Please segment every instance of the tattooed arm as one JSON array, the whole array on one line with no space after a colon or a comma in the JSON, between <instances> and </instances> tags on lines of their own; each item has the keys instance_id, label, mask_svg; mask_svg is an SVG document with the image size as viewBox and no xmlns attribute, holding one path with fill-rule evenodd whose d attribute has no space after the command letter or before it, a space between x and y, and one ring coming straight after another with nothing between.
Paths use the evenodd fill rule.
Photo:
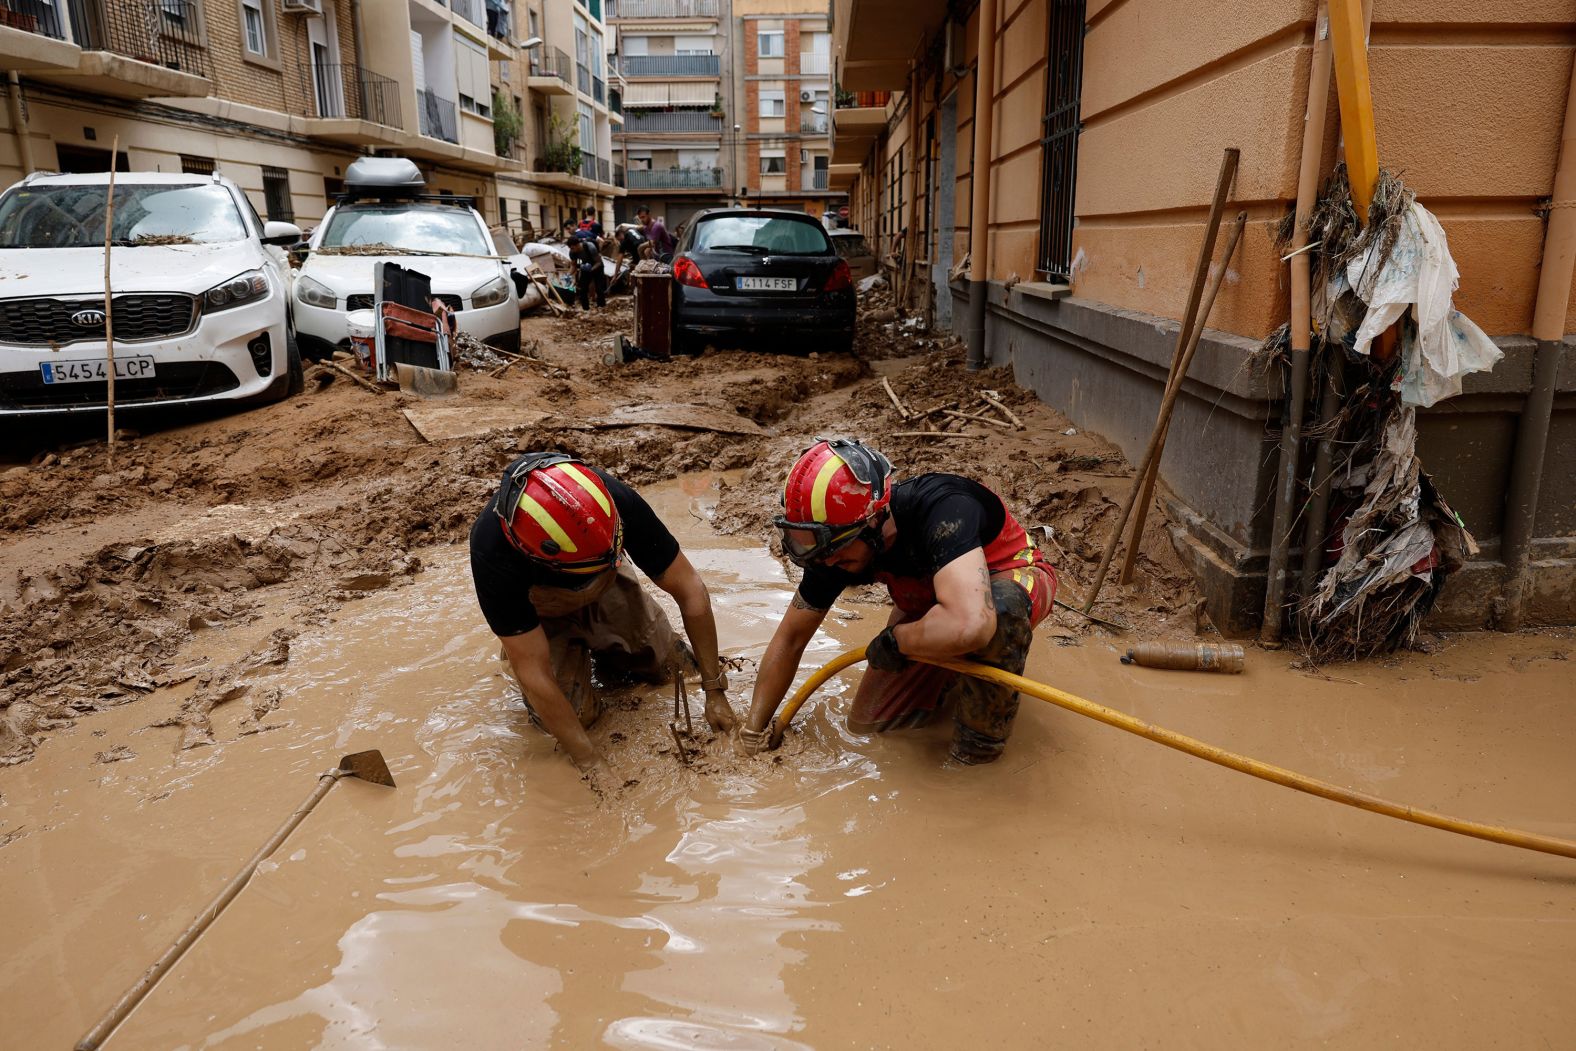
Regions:
<instances>
[{"instance_id":1,"label":"tattooed arm","mask_svg":"<svg viewBox=\"0 0 1576 1051\"><path fill-rule=\"evenodd\" d=\"M763 731L768 728L775 713L793 680L806 646L825 618L828 610L816 609L796 592L764 653L760 664L746 726L750 731Z\"/></svg>"},{"instance_id":2,"label":"tattooed arm","mask_svg":"<svg viewBox=\"0 0 1576 1051\"><path fill-rule=\"evenodd\" d=\"M996 627L996 614L990 586L991 582L983 550L976 547L952 560L935 573L933 581L938 603L918 620L899 625L892 631L901 651L905 656L943 658L959 656L980 649L991 639Z\"/></svg>"}]
</instances>

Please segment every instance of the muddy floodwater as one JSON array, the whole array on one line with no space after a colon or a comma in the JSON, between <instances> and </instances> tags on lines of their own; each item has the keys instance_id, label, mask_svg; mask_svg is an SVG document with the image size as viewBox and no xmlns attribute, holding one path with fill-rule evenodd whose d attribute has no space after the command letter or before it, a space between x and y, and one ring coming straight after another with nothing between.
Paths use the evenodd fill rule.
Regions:
<instances>
[{"instance_id":1,"label":"muddy floodwater","mask_svg":"<svg viewBox=\"0 0 1576 1051\"><path fill-rule=\"evenodd\" d=\"M1576 1005L1576 861L1495 846L1358 812L1214 767L1029 699L1002 762L975 770L944 767L946 734L850 736L840 721L856 672L807 704L781 752L752 762L731 759L716 739L698 770L681 768L664 736L670 693L630 696L595 729L634 784L600 807L548 740L531 730L496 661L497 646L475 607L464 550L439 548L409 585L374 593L293 639L288 660L262 675L284 698L254 732L238 736L245 703L215 711L216 746L180 751L178 729L152 728L179 700L173 691L81 720L0 778L0 1047L67 1048L161 951L344 752L382 749L399 786L341 782L106 1046L113 1048L692 1048L1288 1046L1572 1047ZM1440 652L1312 674L1290 668L1290 655L1250 651L1245 675L1212 676L1121 666L1115 639L1059 646L1051 622L1040 629L1027 674L1221 746L1402 802L1555 835L1576 837L1576 691L1569 635L1453 637ZM705 523L716 494L705 476L655 488L659 508L712 588L725 652L758 658L790 593L784 570L753 541L717 538ZM803 672L875 633L886 610L842 604L812 647ZM193 644L214 662L249 652L285 623L267 617ZM733 675L735 708L748 704L749 665Z\"/></svg>"}]
</instances>

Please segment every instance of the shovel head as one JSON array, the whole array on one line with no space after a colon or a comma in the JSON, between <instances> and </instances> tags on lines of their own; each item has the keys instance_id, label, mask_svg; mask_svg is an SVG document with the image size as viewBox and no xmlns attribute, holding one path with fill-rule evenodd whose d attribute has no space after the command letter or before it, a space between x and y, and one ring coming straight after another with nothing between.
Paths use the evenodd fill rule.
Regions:
<instances>
[{"instance_id":1,"label":"shovel head","mask_svg":"<svg viewBox=\"0 0 1576 1051\"><path fill-rule=\"evenodd\" d=\"M344 776L352 776L376 784L391 787L395 787L395 782L380 751L376 750L368 750L347 755L340 760L339 769Z\"/></svg>"},{"instance_id":2,"label":"shovel head","mask_svg":"<svg viewBox=\"0 0 1576 1051\"><path fill-rule=\"evenodd\" d=\"M454 372L403 363L395 364L400 391L423 397L445 397L455 393L458 387L457 376Z\"/></svg>"}]
</instances>

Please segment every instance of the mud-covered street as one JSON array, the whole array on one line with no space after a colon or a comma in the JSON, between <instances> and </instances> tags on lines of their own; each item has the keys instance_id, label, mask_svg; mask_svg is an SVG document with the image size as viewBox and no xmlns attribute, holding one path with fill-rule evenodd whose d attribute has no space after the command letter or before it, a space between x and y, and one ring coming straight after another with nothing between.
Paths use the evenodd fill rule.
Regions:
<instances>
[{"instance_id":1,"label":"mud-covered street","mask_svg":"<svg viewBox=\"0 0 1576 1051\"><path fill-rule=\"evenodd\" d=\"M812 699L780 751L746 760L696 721L701 755L681 766L669 734L670 690L624 690L592 732L626 787L600 802L528 719L475 602L463 539L504 466L525 449L563 448L641 488L710 586L738 712L798 573L769 546L784 472L815 436L856 434L885 451L902 475L957 470L996 489L1054 562L1069 601L1087 586L1132 471L1115 448L1016 388L1009 369L965 373L957 344L867 320L854 356L716 351L670 362L607 363L616 333L632 325L626 297L599 316L524 321L533 359L461 372L459 396L439 401L371 391L316 366L300 396L252 412L133 418L111 465L99 426L9 429L0 484L0 883L0 1046L68 1047L162 950L342 753L377 747L388 758L396 789L344 782L300 828L110 1042L108 1047L688 1047L1293 1045L1563 1046L1576 1021L1567 990L1576 953L1576 875L1571 862L1403 825L1215 768L1028 699L1003 760L979 770L945 767L946 732L853 736L842 721L857 669ZM1222 746L1389 799L1558 836L1576 835L1576 710L1570 705L1572 632L1423 637L1423 650L1350 666L1311 668L1293 652L1252 651L1240 677L1158 671L1117 662L1130 640L1215 638L1156 508L1131 586L1107 583L1094 613L1130 627L1120 635L1060 608L1037 629L1026 675ZM801 675L880 630L884 595L848 592L807 654ZM915 413L949 408L998 420L962 420L952 436L924 437ZM980 413L983 390L1010 412Z\"/></svg>"}]
</instances>

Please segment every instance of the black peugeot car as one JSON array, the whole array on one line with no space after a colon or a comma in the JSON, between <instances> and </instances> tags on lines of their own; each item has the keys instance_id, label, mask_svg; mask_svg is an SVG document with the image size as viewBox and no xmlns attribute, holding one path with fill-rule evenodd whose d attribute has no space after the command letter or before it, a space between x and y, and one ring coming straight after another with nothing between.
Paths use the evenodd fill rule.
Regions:
<instances>
[{"instance_id":1,"label":"black peugeot car","mask_svg":"<svg viewBox=\"0 0 1576 1051\"><path fill-rule=\"evenodd\" d=\"M855 324L855 292L848 264L837 253L821 222L803 213L783 210L721 209L698 214L683 235L673 261L673 327L677 349L697 349L708 342L770 342L818 350L847 352L852 347Z\"/></svg>"}]
</instances>

